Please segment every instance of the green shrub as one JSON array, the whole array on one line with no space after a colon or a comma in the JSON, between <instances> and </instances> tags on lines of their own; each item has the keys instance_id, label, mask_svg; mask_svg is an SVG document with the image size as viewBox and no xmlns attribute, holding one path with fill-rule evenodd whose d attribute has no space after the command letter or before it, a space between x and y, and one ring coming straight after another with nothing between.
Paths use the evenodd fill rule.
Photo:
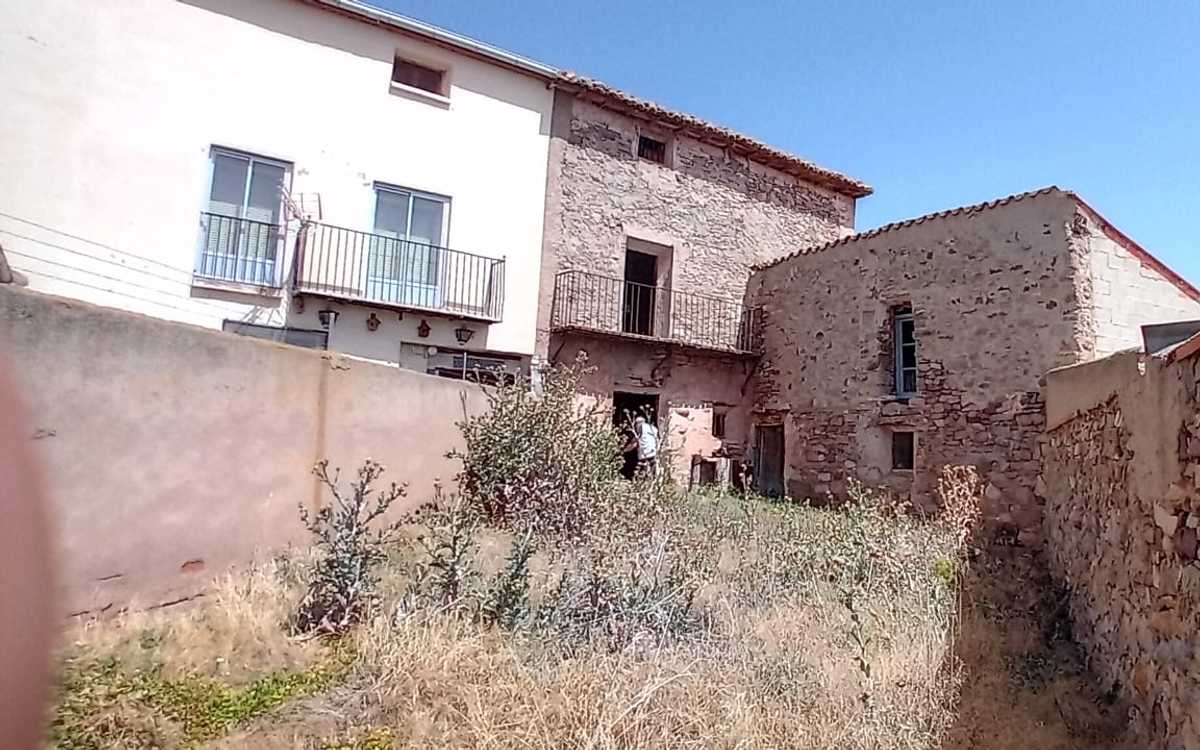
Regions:
<instances>
[{"instance_id":1,"label":"green shrub","mask_svg":"<svg viewBox=\"0 0 1200 750\"><path fill-rule=\"evenodd\" d=\"M520 531L533 528L542 536L576 537L591 522L591 512L624 492L624 481L619 475L620 458L618 438L601 404L579 399L581 381L586 372L583 362L555 368L546 373L541 394L534 394L524 381L488 389L489 409L484 413L466 418L460 425L466 451L451 453L463 462L458 478L461 491L490 525Z\"/></svg>"},{"instance_id":2,"label":"green shrub","mask_svg":"<svg viewBox=\"0 0 1200 750\"><path fill-rule=\"evenodd\" d=\"M311 513L301 505L301 519L314 538L316 547L320 552L309 587L299 606L293 625L295 632L342 633L365 618L374 604L378 579L374 568L386 558L386 547L397 538L397 523L385 524L381 520L394 502L406 494L405 486L393 484L377 495L373 485L384 474L384 466L368 459L359 470L347 496L339 488L339 469L330 477L327 460L319 462L312 471L328 490L333 502Z\"/></svg>"},{"instance_id":3,"label":"green shrub","mask_svg":"<svg viewBox=\"0 0 1200 750\"><path fill-rule=\"evenodd\" d=\"M536 550L532 532L527 532L514 539L504 568L496 574L481 607L481 618L484 623L499 626L507 630L515 630L527 623L530 615L529 586L529 563Z\"/></svg>"}]
</instances>

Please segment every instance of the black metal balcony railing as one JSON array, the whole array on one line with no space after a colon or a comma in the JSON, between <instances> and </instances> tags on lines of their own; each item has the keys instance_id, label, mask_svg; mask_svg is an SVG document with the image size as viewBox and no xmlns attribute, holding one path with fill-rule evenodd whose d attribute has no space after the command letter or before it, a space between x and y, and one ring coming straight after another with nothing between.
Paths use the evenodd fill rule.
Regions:
<instances>
[{"instance_id":1,"label":"black metal balcony railing","mask_svg":"<svg viewBox=\"0 0 1200 750\"><path fill-rule=\"evenodd\" d=\"M200 255L196 275L208 279L244 283L277 288L281 286L279 267L286 233L283 227L270 223L206 212L200 214Z\"/></svg>"},{"instance_id":2,"label":"black metal balcony railing","mask_svg":"<svg viewBox=\"0 0 1200 750\"><path fill-rule=\"evenodd\" d=\"M718 350L752 354L758 351L759 308L747 307L738 301L642 284L580 271L562 271L556 277L551 320L552 327L558 329L577 329L617 335L647 338Z\"/></svg>"},{"instance_id":3,"label":"black metal balcony railing","mask_svg":"<svg viewBox=\"0 0 1200 750\"><path fill-rule=\"evenodd\" d=\"M393 307L428 310L491 321L500 321L503 309L505 261L427 244L312 222L302 225L297 241L293 281L295 290Z\"/></svg>"}]
</instances>

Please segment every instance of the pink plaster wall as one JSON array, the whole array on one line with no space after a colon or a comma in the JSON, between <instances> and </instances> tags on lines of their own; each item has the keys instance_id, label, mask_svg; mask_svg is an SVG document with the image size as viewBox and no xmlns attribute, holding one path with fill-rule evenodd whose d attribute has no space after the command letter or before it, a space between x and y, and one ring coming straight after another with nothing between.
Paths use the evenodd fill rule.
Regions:
<instances>
[{"instance_id":1,"label":"pink plaster wall","mask_svg":"<svg viewBox=\"0 0 1200 750\"><path fill-rule=\"evenodd\" d=\"M465 411L484 408L486 400L478 387L388 367L122 312L8 287L0 287L0 355L29 411L34 448L44 467L57 532L65 605L72 612L93 611L132 602L149 605L194 595L213 571L307 539L297 517L298 506L323 499L309 469L320 457L351 473L369 456L385 464L389 480L410 482L410 503L427 499L435 479L451 480L458 467L444 455L460 441L456 423Z\"/></svg>"}]
</instances>

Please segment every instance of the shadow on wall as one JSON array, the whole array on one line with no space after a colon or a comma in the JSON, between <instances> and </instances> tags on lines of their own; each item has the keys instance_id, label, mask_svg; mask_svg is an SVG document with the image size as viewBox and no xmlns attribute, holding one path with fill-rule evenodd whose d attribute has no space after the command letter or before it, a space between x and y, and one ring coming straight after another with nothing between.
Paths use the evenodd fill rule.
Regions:
<instances>
[{"instance_id":1,"label":"shadow on wall","mask_svg":"<svg viewBox=\"0 0 1200 750\"><path fill-rule=\"evenodd\" d=\"M347 16L338 11L289 0L179 0L184 4L232 18L267 30L383 63L389 72L397 51L397 41L404 39L414 46L431 44L401 32L379 27L372 23ZM512 79L517 73L502 72L495 66L481 61L465 60L456 56L451 78L453 86L484 96L499 99L511 105L540 113L539 135L549 135L551 98L542 83L523 85ZM288 61L273 61L283 74L302 74L289 68ZM390 76L379 81L379 93L387 94ZM449 57L452 53L438 50L437 58ZM314 100L320 100L321 91L313 91Z\"/></svg>"},{"instance_id":2,"label":"shadow on wall","mask_svg":"<svg viewBox=\"0 0 1200 750\"><path fill-rule=\"evenodd\" d=\"M948 750L1078 750L1117 750L1133 747L1126 724L1129 709L1111 692L1101 691L1086 668L1084 655L1073 636L1066 593L1053 583L1040 552L1028 548L992 545L972 564L961 600L959 629L955 641L955 652L963 677L956 722L945 745Z\"/></svg>"}]
</instances>

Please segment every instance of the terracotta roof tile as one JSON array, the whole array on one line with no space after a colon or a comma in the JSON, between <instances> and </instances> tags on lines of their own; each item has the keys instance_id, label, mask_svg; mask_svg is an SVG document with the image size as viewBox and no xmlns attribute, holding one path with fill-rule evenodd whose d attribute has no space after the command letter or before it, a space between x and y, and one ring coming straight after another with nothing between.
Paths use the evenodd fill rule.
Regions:
<instances>
[{"instance_id":1,"label":"terracotta roof tile","mask_svg":"<svg viewBox=\"0 0 1200 750\"><path fill-rule=\"evenodd\" d=\"M1097 223L1108 237L1126 249L1143 264L1155 270L1185 294L1200 302L1200 290L1118 229L1076 193L1056 186L1049 186L1036 190L1012 195L981 203L950 209L884 225L868 231L853 234L824 244L803 248L768 263L758 264L751 268L756 271L769 268L799 256L819 253L860 240L873 238L900 229L947 217L977 213L1036 197L1051 194L1059 194L1071 199Z\"/></svg>"},{"instance_id":2,"label":"terracotta roof tile","mask_svg":"<svg viewBox=\"0 0 1200 750\"><path fill-rule=\"evenodd\" d=\"M819 253L860 240L872 238L899 229L921 224L932 220L984 211L1030 198L1057 192L1067 194L1055 186L1050 186L1041 189L1012 195L986 202L939 211L914 218L891 223L866 231L852 234L834 241L799 249L789 254L769 262L753 266L752 270L762 270L777 265L795 257Z\"/></svg>"},{"instance_id":3,"label":"terracotta roof tile","mask_svg":"<svg viewBox=\"0 0 1200 750\"><path fill-rule=\"evenodd\" d=\"M789 173L838 193L857 198L869 196L874 190L867 184L778 149L758 140L685 113L678 112L611 87L599 81L565 71L558 76L560 85L590 94L599 104L661 122L706 141L725 147L753 161Z\"/></svg>"}]
</instances>

